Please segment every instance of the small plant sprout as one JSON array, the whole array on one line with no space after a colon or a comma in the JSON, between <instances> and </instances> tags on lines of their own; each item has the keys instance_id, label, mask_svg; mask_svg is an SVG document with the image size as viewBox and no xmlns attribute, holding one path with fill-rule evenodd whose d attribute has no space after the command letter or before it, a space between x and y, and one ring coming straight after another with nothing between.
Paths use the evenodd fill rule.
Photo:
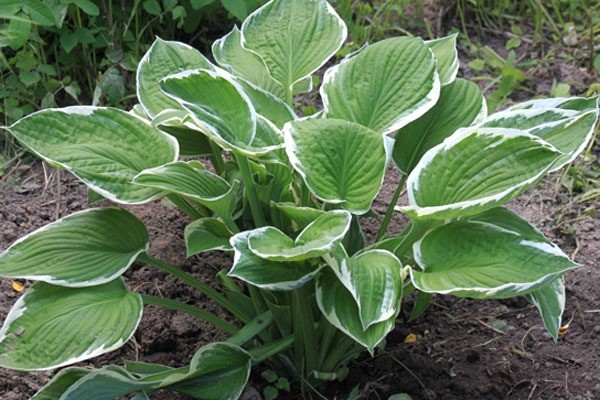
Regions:
<instances>
[{"instance_id":1,"label":"small plant sprout","mask_svg":"<svg viewBox=\"0 0 600 400\"><path fill-rule=\"evenodd\" d=\"M81 106L37 111L6 128L22 145L49 164L71 172L98 195L119 204L142 204L166 196L192 219L184 233L189 256L212 250L232 253L232 266L218 276L222 287L218 290L148 253L149 239L144 224L128 211L117 207L93 208L64 217L18 240L0 255L0 276L38 281L14 304L0 332L0 366L18 370L45 370L73 364L121 347L134 334L146 305L157 305L191 314L229 333L229 340L201 346L187 366L173 368L134 362L94 369L63 368L32 399L113 399L135 392L140 399L159 389L177 391L198 399L235 399L241 395L253 365L265 361L285 381L313 383L344 378L348 362L364 351L373 354L396 324L404 295L418 291L413 317L425 311L434 293L479 299L493 299L523 296L538 308L548 332L557 339L565 302L564 274L578 266L534 227L502 206L575 158L591 140L598 117L598 98L557 98L529 101L488 116L486 103L476 84L457 77L458 65L455 34L428 42L416 37L393 37L363 47L326 71L319 90L325 107L312 117L300 118L295 114L295 96L312 90L313 74L337 53L347 36L346 26L325 0L272 0L246 18L243 24L213 44L213 62L186 44L157 39L138 65L137 82L139 104L130 113L112 108ZM193 306L128 290L121 274L136 261L172 274L204 294L232 316L227 321ZM394 163L403 176L375 239L366 243L361 224L385 181L386 172ZM405 213L411 221L400 234L386 234L392 213ZM397 205L399 195L406 185L408 204Z\"/></svg>"}]
</instances>

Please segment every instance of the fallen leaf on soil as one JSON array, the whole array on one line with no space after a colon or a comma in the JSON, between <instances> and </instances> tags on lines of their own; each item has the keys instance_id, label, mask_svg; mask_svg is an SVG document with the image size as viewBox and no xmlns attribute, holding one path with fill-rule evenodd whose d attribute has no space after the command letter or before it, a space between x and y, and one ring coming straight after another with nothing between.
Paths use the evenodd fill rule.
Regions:
<instances>
[{"instance_id":1,"label":"fallen leaf on soil","mask_svg":"<svg viewBox=\"0 0 600 400\"><path fill-rule=\"evenodd\" d=\"M411 344L416 342L417 340L417 335L413 333L411 333L405 338L404 343Z\"/></svg>"},{"instance_id":2,"label":"fallen leaf on soil","mask_svg":"<svg viewBox=\"0 0 600 400\"><path fill-rule=\"evenodd\" d=\"M15 281L12 281L12 285L11 285L13 290L17 292L23 292L25 288L24 285L19 282Z\"/></svg>"}]
</instances>

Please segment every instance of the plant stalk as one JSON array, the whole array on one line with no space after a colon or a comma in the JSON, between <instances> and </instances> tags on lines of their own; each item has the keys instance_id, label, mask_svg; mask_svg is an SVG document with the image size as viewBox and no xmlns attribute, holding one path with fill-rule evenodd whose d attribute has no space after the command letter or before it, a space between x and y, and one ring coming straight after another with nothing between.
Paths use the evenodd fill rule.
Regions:
<instances>
[{"instance_id":1,"label":"plant stalk","mask_svg":"<svg viewBox=\"0 0 600 400\"><path fill-rule=\"evenodd\" d=\"M172 193L167 195L167 198L172 202L179 208L189 217L194 220L207 216L208 215L204 215L187 201L186 199L179 195Z\"/></svg>"},{"instance_id":2,"label":"plant stalk","mask_svg":"<svg viewBox=\"0 0 600 400\"><path fill-rule=\"evenodd\" d=\"M380 241L386 233L387 229L394 211L394 208L402 192L405 183L407 178L407 174L404 174L401 179L395 192L392 198L387 210L383 221L376 238L376 242Z\"/></svg>"},{"instance_id":3,"label":"plant stalk","mask_svg":"<svg viewBox=\"0 0 600 400\"><path fill-rule=\"evenodd\" d=\"M149 305L154 305L188 314L210 323L216 327L230 334L234 335L239 332L238 328L226 321L206 311L202 310L197 307L168 299L150 295L140 294L144 304Z\"/></svg>"},{"instance_id":4,"label":"plant stalk","mask_svg":"<svg viewBox=\"0 0 600 400\"><path fill-rule=\"evenodd\" d=\"M266 222L262 210L255 187L255 183L253 178L248 159L244 156L238 154L234 154L236 160L244 183L246 195L256 227L261 227L266 226Z\"/></svg>"}]
</instances>

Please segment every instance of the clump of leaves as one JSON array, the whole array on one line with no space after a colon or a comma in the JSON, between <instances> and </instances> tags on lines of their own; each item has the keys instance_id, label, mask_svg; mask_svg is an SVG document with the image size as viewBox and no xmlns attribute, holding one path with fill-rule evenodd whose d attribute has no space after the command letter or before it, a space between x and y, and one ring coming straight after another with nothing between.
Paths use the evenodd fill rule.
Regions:
<instances>
[{"instance_id":1,"label":"clump of leaves","mask_svg":"<svg viewBox=\"0 0 600 400\"><path fill-rule=\"evenodd\" d=\"M136 70L139 104L130 113L112 108L76 107L39 111L7 128L25 146L50 164L70 171L99 195L121 204L141 204L166 195L194 220L184 230L189 256L212 250L233 252L233 267L217 276L223 288L219 291L148 253L148 235L142 222L129 212L115 207L89 209L63 218L17 241L0 256L0 274L5 277L38 280L14 305L0 333L0 366L22 370L50 369L87 359L121 346L134 334L146 303L193 314L231 334L230 340L202 346L189 365L179 369L135 362L93 370L76 368L63 369L33 399L111 399L133 392L141 398L162 387L205 400L238 398L255 363L267 360L280 376L304 382L341 379L350 360L365 350L372 354L394 327L403 296L415 289L419 294L413 318L425 309L434 293L481 299L524 296L540 310L545 326L556 339L566 298L562 275L578 266L536 229L502 205L574 159L591 139L598 116L598 99L566 98L530 101L490 116L477 86L459 77L454 35L428 42L416 37L397 37L370 44L326 71L320 91L325 108L310 117L298 118L294 111L294 96L312 90L312 74L330 59L346 39L346 26L325 0L271 0L212 46L216 66L189 45L157 39ZM120 276L136 260L173 274L211 298L239 322L234 325L196 307L131 291ZM360 223L383 185L388 165L393 162L404 174L375 241L366 244ZM401 234L385 235L393 212L403 212L412 219ZM180 161L179 156L210 156L215 173L198 161ZM395 206L405 183L409 204Z\"/></svg>"}]
</instances>

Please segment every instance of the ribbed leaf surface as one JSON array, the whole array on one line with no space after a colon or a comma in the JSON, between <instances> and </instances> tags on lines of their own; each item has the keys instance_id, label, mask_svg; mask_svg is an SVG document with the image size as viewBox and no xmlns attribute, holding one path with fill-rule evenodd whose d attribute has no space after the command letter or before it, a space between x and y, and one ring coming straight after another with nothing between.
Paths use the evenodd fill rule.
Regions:
<instances>
[{"instance_id":1,"label":"ribbed leaf surface","mask_svg":"<svg viewBox=\"0 0 600 400\"><path fill-rule=\"evenodd\" d=\"M293 85L309 76L326 62L341 46L347 35L347 30L343 21L325 0L272 0L251 14L244 22L241 29L243 38L242 45L246 48L257 53L262 57L266 64L271 76L285 88L291 89Z\"/></svg>"},{"instance_id":2,"label":"ribbed leaf surface","mask_svg":"<svg viewBox=\"0 0 600 400\"><path fill-rule=\"evenodd\" d=\"M152 126L147 122L119 109L81 106L58 109L48 109L34 113L20 120L9 128L11 133L25 146L34 153L51 164L68 170L101 195L117 202L132 204L144 203L158 196L159 192L154 189L142 187L131 183L132 178L141 171L176 160L178 156L178 146L175 139Z\"/></svg>"},{"instance_id":3,"label":"ribbed leaf surface","mask_svg":"<svg viewBox=\"0 0 600 400\"><path fill-rule=\"evenodd\" d=\"M458 131L439 145L431 149L425 154L409 176L407 182L409 206L397 208L413 217L423 217L441 219L476 214L500 205L518 195L531 186L548 171L557 158L562 154L549 144L536 137L517 130L490 128L467 128Z\"/></svg>"},{"instance_id":4,"label":"ribbed leaf surface","mask_svg":"<svg viewBox=\"0 0 600 400\"><path fill-rule=\"evenodd\" d=\"M122 346L134 333L142 314L142 302L139 294L127 291L121 277L107 284L83 288L67 288L39 282L27 290L10 311L0 332L0 366L20 370L44 370L71 364L104 354Z\"/></svg>"},{"instance_id":5,"label":"ribbed leaf surface","mask_svg":"<svg viewBox=\"0 0 600 400\"><path fill-rule=\"evenodd\" d=\"M455 81L442 88L438 102L421 117L402 128L396 133L393 154L393 158L397 166L406 173L410 172L427 151L444 140L460 128L469 126L485 116L486 112L485 100L476 84L462 79L456 79Z\"/></svg>"},{"instance_id":6,"label":"ribbed leaf surface","mask_svg":"<svg viewBox=\"0 0 600 400\"><path fill-rule=\"evenodd\" d=\"M440 86L434 57L428 46L421 39L412 37L398 37L381 41L368 46L355 55L328 70L324 77L321 92L327 117L352 121L384 134L393 132L421 116L435 104L439 96Z\"/></svg>"},{"instance_id":7,"label":"ribbed leaf surface","mask_svg":"<svg viewBox=\"0 0 600 400\"><path fill-rule=\"evenodd\" d=\"M97 285L112 281L126 270L140 253L148 250L148 239L147 232L142 222L125 210L117 208L102 208L87 210L73 214L43 227L20 239L0 255L0 276L44 281L56 285L71 287L80 287Z\"/></svg>"},{"instance_id":8,"label":"ribbed leaf surface","mask_svg":"<svg viewBox=\"0 0 600 400\"><path fill-rule=\"evenodd\" d=\"M177 109L181 108L179 104L165 95L160 90L159 82L169 75L175 74L183 71L195 69L213 69L212 65L199 51L184 43L173 41L167 41L157 38L139 63L137 73L137 95L140 102L149 116L152 117L167 109Z\"/></svg>"},{"instance_id":9,"label":"ribbed leaf surface","mask_svg":"<svg viewBox=\"0 0 600 400\"><path fill-rule=\"evenodd\" d=\"M314 195L326 202L340 205L352 213L361 214L368 211L372 202L382 186L386 163L386 152L382 135L370 129L348 121L327 119L297 121L287 124L284 129L284 134L287 154L294 168L299 172Z\"/></svg>"},{"instance_id":10,"label":"ribbed leaf surface","mask_svg":"<svg viewBox=\"0 0 600 400\"><path fill-rule=\"evenodd\" d=\"M549 241L526 222L508 210L497 208L470 219L455 221L431 230L413 246L414 258L423 271L414 270L410 272L414 286L425 292L451 294L461 297L486 298L504 298L529 293L555 279L561 274L577 266L555 245Z\"/></svg>"},{"instance_id":11,"label":"ribbed leaf surface","mask_svg":"<svg viewBox=\"0 0 600 400\"><path fill-rule=\"evenodd\" d=\"M192 222L185 227L184 234L188 257L209 250L232 250L229 242L232 232L227 228L223 222L215 218L202 218Z\"/></svg>"},{"instance_id":12,"label":"ribbed leaf surface","mask_svg":"<svg viewBox=\"0 0 600 400\"><path fill-rule=\"evenodd\" d=\"M454 81L458 72L459 62L458 53L456 47L457 33L437 39L426 41L427 44L433 52L436 59L436 66L439 76L440 82L442 86L448 85Z\"/></svg>"}]
</instances>

